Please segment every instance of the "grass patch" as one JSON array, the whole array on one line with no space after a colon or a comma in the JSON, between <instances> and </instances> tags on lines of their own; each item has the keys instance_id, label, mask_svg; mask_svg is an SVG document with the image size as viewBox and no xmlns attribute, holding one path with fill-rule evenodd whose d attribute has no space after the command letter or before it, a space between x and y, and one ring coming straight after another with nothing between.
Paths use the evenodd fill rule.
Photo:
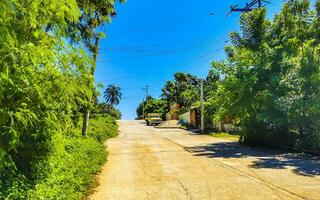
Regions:
<instances>
[{"instance_id":1,"label":"grass patch","mask_svg":"<svg viewBox=\"0 0 320 200\"><path fill-rule=\"evenodd\" d=\"M223 132L224 133L211 133L210 136L217 138L226 139L232 141L239 141L240 136L238 135L231 134Z\"/></svg>"}]
</instances>

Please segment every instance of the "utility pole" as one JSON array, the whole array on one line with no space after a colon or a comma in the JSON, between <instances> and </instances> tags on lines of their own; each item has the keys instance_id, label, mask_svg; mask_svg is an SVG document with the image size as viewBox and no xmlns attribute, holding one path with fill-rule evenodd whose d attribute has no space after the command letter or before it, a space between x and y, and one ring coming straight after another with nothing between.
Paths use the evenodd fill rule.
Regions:
<instances>
[{"instance_id":1,"label":"utility pole","mask_svg":"<svg viewBox=\"0 0 320 200\"><path fill-rule=\"evenodd\" d=\"M142 119L145 119L145 105L144 105L145 103L145 99L143 97L143 103L142 108L143 106L142 110L143 108L142 113Z\"/></svg>"},{"instance_id":2,"label":"utility pole","mask_svg":"<svg viewBox=\"0 0 320 200\"><path fill-rule=\"evenodd\" d=\"M247 5L243 8L238 8L238 5L235 5L231 6L231 10L230 11L227 15L228 16L233 12L249 12L257 8L260 9L262 6L262 2L267 3L271 3L265 0L252 0L248 3L245 4Z\"/></svg>"},{"instance_id":3,"label":"utility pole","mask_svg":"<svg viewBox=\"0 0 320 200\"><path fill-rule=\"evenodd\" d=\"M205 133L204 132L204 94L203 83L203 79L201 79L201 83L200 94L201 110L201 128L200 126L201 134Z\"/></svg>"},{"instance_id":4,"label":"utility pole","mask_svg":"<svg viewBox=\"0 0 320 200\"><path fill-rule=\"evenodd\" d=\"M96 62L98 53L99 45L99 39L101 39L97 36L95 41L95 45L93 51L93 59L94 61L91 70L91 74L93 78L96 68ZM82 135L85 136L87 135L87 131L89 124L90 111L89 106L85 109L85 110L83 122L82 131ZM92 98L92 94L89 98L89 102L91 105ZM89 87L91 87L91 83L89 80L88 85L89 83ZM94 88L92 88L92 91L94 91Z\"/></svg>"},{"instance_id":5,"label":"utility pole","mask_svg":"<svg viewBox=\"0 0 320 200\"><path fill-rule=\"evenodd\" d=\"M144 100L143 103L143 119L145 119L145 102L146 102L147 105L148 101L148 97L149 93L148 95L149 90L149 86L147 85L142 89L145 90L146 94L145 95L145 101Z\"/></svg>"},{"instance_id":6,"label":"utility pole","mask_svg":"<svg viewBox=\"0 0 320 200\"><path fill-rule=\"evenodd\" d=\"M149 93L148 95L149 90L149 86L147 85L145 86L146 94L146 101L148 101L148 97Z\"/></svg>"}]
</instances>

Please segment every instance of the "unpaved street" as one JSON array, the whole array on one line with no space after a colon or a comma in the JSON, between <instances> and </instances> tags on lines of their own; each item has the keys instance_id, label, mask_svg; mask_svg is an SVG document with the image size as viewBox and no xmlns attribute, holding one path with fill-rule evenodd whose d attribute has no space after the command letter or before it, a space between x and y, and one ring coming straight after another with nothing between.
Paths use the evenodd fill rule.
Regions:
<instances>
[{"instance_id":1,"label":"unpaved street","mask_svg":"<svg viewBox=\"0 0 320 200\"><path fill-rule=\"evenodd\" d=\"M142 121L119 121L120 129L119 137L107 141L109 154L107 162L98 178L99 185L90 199L101 200L142 200L147 199L154 200L161 199L165 200L176 199L201 199L205 200L212 199L260 199L264 200L277 199L305 199L320 200L320 163L318 159L305 155L266 150L259 150L245 147L228 141L206 136L193 135L189 132L177 129L156 129L152 127L146 127Z\"/></svg>"}]
</instances>

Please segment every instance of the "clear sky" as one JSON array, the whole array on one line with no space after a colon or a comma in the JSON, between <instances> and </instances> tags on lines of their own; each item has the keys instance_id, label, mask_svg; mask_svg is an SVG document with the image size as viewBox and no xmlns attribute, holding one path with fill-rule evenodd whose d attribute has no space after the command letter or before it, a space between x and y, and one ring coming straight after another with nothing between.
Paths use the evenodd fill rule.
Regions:
<instances>
[{"instance_id":1,"label":"clear sky","mask_svg":"<svg viewBox=\"0 0 320 200\"><path fill-rule=\"evenodd\" d=\"M113 19L112 23L103 28L106 34L106 38L101 41L100 46L101 50L98 59L97 69L95 75L97 83L102 83L106 86L109 84L114 84L122 88L123 98L118 107L123 115L123 119L132 119L136 117L136 107L142 100L145 93L142 89L145 85L149 85L149 93L154 97L159 97L161 93L161 88L167 81L173 79L174 72L184 72L193 74L198 76L204 78L210 69L210 62L214 60L222 60L225 56L222 48L228 43L228 33L239 30L239 13L232 13L228 18L226 15L230 9L230 5L237 4L241 7L246 2L251 0L131 0L127 0L127 2L117 6L117 17ZM271 0L271 4L267 4L268 12L268 16L271 17L280 10L282 0Z\"/></svg>"}]
</instances>

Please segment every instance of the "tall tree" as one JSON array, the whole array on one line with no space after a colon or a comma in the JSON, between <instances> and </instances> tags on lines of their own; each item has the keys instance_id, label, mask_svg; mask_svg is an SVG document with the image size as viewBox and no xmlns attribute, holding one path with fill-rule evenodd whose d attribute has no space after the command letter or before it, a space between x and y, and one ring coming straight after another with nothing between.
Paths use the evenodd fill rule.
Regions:
<instances>
[{"instance_id":1,"label":"tall tree","mask_svg":"<svg viewBox=\"0 0 320 200\"><path fill-rule=\"evenodd\" d=\"M96 62L98 54L99 45L99 41L103 34L96 29L102 26L106 23L110 22L112 17L116 16L115 5L118 2L122 3L125 0L77 0L78 7L81 9L81 15L77 21L69 21L70 25L68 31L72 42L77 42L81 41L89 50L93 55L93 61L90 74L88 74L93 80L96 67ZM84 118L82 132L83 135L86 136L89 123L90 110L92 106L92 96L96 93L93 85L93 81L89 81L88 84L92 89L92 93L88 100L89 103L85 105L84 114Z\"/></svg>"},{"instance_id":2,"label":"tall tree","mask_svg":"<svg viewBox=\"0 0 320 200\"><path fill-rule=\"evenodd\" d=\"M90 73L91 62L84 49L79 46L75 47L66 42L70 38L68 32L70 20L76 22L82 13L75 0L57 0L53 1L39 0L3 0L0 4L0 115L0 196L18 200L18 190L25 188L20 187L20 183L27 179L31 182L36 179L35 171L39 160L46 158L52 147L52 139L56 134L60 133L73 126L72 122L74 115L78 110L78 102L85 104L91 90L88 86L88 73ZM17 191L5 191L12 184ZM20 177L17 172L22 173Z\"/></svg>"},{"instance_id":3,"label":"tall tree","mask_svg":"<svg viewBox=\"0 0 320 200\"><path fill-rule=\"evenodd\" d=\"M104 98L107 103L112 106L118 105L119 104L122 97L121 88L114 85L109 85L106 89L104 93Z\"/></svg>"},{"instance_id":4,"label":"tall tree","mask_svg":"<svg viewBox=\"0 0 320 200\"><path fill-rule=\"evenodd\" d=\"M243 133L248 143L271 145L298 145L313 149L320 148L320 129L319 124L320 110L317 102L320 98L319 75L319 35L316 30L319 26L319 0L316 1L315 10L310 9L310 2L306 0L291 0L284 3L281 12L270 22L266 17L266 9L259 9L242 15L240 22L240 32L231 34L232 45L225 48L228 59L222 62L213 62L213 68L220 73L222 78L218 83L216 103L218 107L216 118L234 117L238 118L243 128Z\"/></svg>"},{"instance_id":5,"label":"tall tree","mask_svg":"<svg viewBox=\"0 0 320 200\"><path fill-rule=\"evenodd\" d=\"M166 100L169 106L172 103L178 103L180 106L185 107L189 107L193 103L199 99L199 79L196 77L192 75L183 73L176 73L174 76L174 81L168 81L162 89L162 98Z\"/></svg>"}]
</instances>

